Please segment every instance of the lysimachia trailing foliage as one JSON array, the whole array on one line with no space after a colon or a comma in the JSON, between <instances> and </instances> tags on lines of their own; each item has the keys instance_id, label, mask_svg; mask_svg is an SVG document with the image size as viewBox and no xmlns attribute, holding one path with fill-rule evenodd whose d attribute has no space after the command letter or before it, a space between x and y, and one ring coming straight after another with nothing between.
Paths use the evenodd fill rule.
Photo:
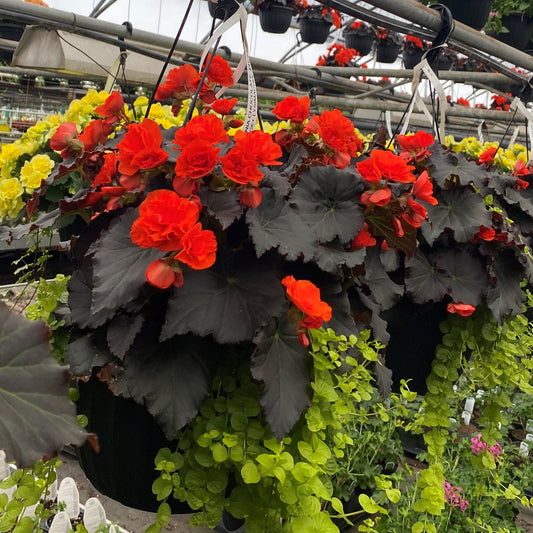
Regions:
<instances>
[{"instance_id":1,"label":"lysimachia trailing foliage","mask_svg":"<svg viewBox=\"0 0 533 533\"><path fill-rule=\"evenodd\" d=\"M433 136L423 131L397 138L395 146L387 146L381 134L366 142L340 110L312 110L309 98L288 96L272 109L281 121L275 131L244 131L235 99L222 99L220 91L234 83L234 71L221 56L208 57L202 72L188 64L172 70L154 96L166 105L154 104L146 117L146 100L128 109L118 91L108 96L92 93L65 116L46 123L34 146L27 136L12 158L4 146L0 155L0 186L1 214L16 218L0 232L7 239L23 236L36 227L58 227L74 220L86 222L71 245L77 265L67 287L74 328L66 359L75 373L86 378L94 368L115 392L145 404L170 438L192 419L209 392L219 350L249 342L249 364L252 375L261 382L261 406L276 438L285 436L311 402L307 330L321 320L338 333L348 335L370 326L376 339L390 340L384 313L405 300L417 304L441 304L451 312L467 315L487 307L498 323L520 312L525 298L522 283L531 279L530 232L533 214L528 169L522 158L504 172L497 153L457 153L434 142ZM287 279L314 285L310 308L288 298L281 281ZM190 118L187 114L193 96L199 96Z\"/></svg>"}]
</instances>

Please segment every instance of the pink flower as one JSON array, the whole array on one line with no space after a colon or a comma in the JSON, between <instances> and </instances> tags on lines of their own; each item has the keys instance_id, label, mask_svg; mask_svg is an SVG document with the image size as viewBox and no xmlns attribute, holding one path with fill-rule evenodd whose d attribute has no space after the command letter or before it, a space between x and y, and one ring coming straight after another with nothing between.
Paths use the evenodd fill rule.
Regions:
<instances>
[{"instance_id":1,"label":"pink flower","mask_svg":"<svg viewBox=\"0 0 533 533\"><path fill-rule=\"evenodd\" d=\"M471 446L472 452L476 455L477 455L487 449L487 443L482 441L482 434L478 433L476 436L471 438Z\"/></svg>"}]
</instances>

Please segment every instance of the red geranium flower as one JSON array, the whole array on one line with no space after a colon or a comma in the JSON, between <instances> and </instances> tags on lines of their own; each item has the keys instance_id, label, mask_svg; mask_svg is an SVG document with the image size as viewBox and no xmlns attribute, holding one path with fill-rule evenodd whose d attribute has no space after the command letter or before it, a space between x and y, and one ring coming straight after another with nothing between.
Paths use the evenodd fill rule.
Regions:
<instances>
[{"instance_id":1,"label":"red geranium flower","mask_svg":"<svg viewBox=\"0 0 533 533\"><path fill-rule=\"evenodd\" d=\"M314 329L319 328L324 321L327 322L331 320L332 310L328 304L320 300L320 290L314 284L307 280L297 280L292 276L286 276L281 283L287 288L287 294L294 305L304 313L306 317L299 323L302 327Z\"/></svg>"},{"instance_id":2,"label":"red geranium flower","mask_svg":"<svg viewBox=\"0 0 533 533\"><path fill-rule=\"evenodd\" d=\"M181 240L198 220L200 210L197 204L186 199L179 197L175 192L164 189L159 189L149 193L139 208L139 218L135 220L130 231L131 241L143 248L156 248L162 251L172 251L181 249Z\"/></svg>"},{"instance_id":3,"label":"red geranium flower","mask_svg":"<svg viewBox=\"0 0 533 533\"><path fill-rule=\"evenodd\" d=\"M186 177L194 179L202 177L210 173L215 167L218 161L218 156L220 149L213 146L210 142L201 139L197 139L186 145L176 160L175 171L176 176L181 177Z\"/></svg>"},{"instance_id":4,"label":"red geranium flower","mask_svg":"<svg viewBox=\"0 0 533 533\"><path fill-rule=\"evenodd\" d=\"M161 148L162 140L162 135L159 127L157 123L151 119L145 118L141 124L132 124L128 126L128 130L121 141L117 145L119 152L119 171L124 174L130 176L142 169L148 169L155 168L165 162L168 158L168 153Z\"/></svg>"},{"instance_id":5,"label":"red geranium flower","mask_svg":"<svg viewBox=\"0 0 533 533\"><path fill-rule=\"evenodd\" d=\"M277 103L272 112L279 120L290 120L294 122L301 123L309 117L310 103L310 98L306 96L299 98L295 96L289 96Z\"/></svg>"},{"instance_id":6,"label":"red geranium flower","mask_svg":"<svg viewBox=\"0 0 533 533\"><path fill-rule=\"evenodd\" d=\"M438 205L438 200L433 196L433 185L430 180L428 173L424 170L417 179L413 187L412 192L417 199L427 202L432 205Z\"/></svg>"},{"instance_id":7,"label":"red geranium flower","mask_svg":"<svg viewBox=\"0 0 533 533\"><path fill-rule=\"evenodd\" d=\"M228 142L229 138L221 119L211 114L199 115L190 120L185 127L179 128L176 132L173 143L178 145L182 149L192 142L198 139L208 142L213 145L223 142Z\"/></svg>"},{"instance_id":8,"label":"red geranium flower","mask_svg":"<svg viewBox=\"0 0 533 533\"><path fill-rule=\"evenodd\" d=\"M213 265L216 259L217 241L214 233L210 230L204 230L199 222L197 223L183 236L180 243L181 250L174 258L196 270L205 269Z\"/></svg>"},{"instance_id":9,"label":"red geranium flower","mask_svg":"<svg viewBox=\"0 0 533 533\"><path fill-rule=\"evenodd\" d=\"M451 303L447 305L447 312L454 314L458 314L464 317L470 316L475 310L475 306L470 305L459 302L455 303Z\"/></svg>"},{"instance_id":10,"label":"red geranium flower","mask_svg":"<svg viewBox=\"0 0 533 533\"><path fill-rule=\"evenodd\" d=\"M207 73L207 78L210 82L228 87L234 84L233 76L233 72L228 62L219 55L215 55L212 60ZM208 63L211 55L208 54L205 65Z\"/></svg>"}]
</instances>

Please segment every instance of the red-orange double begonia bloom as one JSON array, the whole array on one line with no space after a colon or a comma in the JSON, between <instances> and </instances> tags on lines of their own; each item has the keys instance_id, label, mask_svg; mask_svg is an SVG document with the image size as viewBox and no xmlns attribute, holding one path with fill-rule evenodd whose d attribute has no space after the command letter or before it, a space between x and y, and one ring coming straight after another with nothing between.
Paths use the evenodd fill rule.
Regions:
<instances>
[{"instance_id":1,"label":"red-orange double begonia bloom","mask_svg":"<svg viewBox=\"0 0 533 533\"><path fill-rule=\"evenodd\" d=\"M230 114L238 102L238 99L236 97L229 99L219 99L214 101L210 106L213 111L222 115L226 115Z\"/></svg>"},{"instance_id":2,"label":"red-orange double begonia bloom","mask_svg":"<svg viewBox=\"0 0 533 533\"><path fill-rule=\"evenodd\" d=\"M470 107L470 102L464 98L462 97L461 97L457 99L457 104L467 107Z\"/></svg>"},{"instance_id":3,"label":"red-orange double begonia bloom","mask_svg":"<svg viewBox=\"0 0 533 533\"><path fill-rule=\"evenodd\" d=\"M495 229L492 227L489 228L483 225L481 225L478 232L474 235L474 239L477 240L493 241L495 239L496 233Z\"/></svg>"},{"instance_id":4,"label":"red-orange double begonia bloom","mask_svg":"<svg viewBox=\"0 0 533 533\"><path fill-rule=\"evenodd\" d=\"M478 162L481 164L490 164L494 163L494 158L496 154L498 148L496 147L491 147L489 148L488 148L480 154Z\"/></svg>"},{"instance_id":5,"label":"red-orange double begonia bloom","mask_svg":"<svg viewBox=\"0 0 533 533\"><path fill-rule=\"evenodd\" d=\"M70 156L79 154L83 151L84 147L83 143L79 140L79 136L76 124L71 122L67 122L59 125L56 131L52 136L50 140L50 147L56 151L60 151L63 159L65 159Z\"/></svg>"},{"instance_id":6,"label":"red-orange double begonia bloom","mask_svg":"<svg viewBox=\"0 0 533 533\"><path fill-rule=\"evenodd\" d=\"M357 170L362 177L367 181L371 183L380 183L382 176L380 171L376 164L376 159L368 158L364 160L356 163Z\"/></svg>"},{"instance_id":7,"label":"red-orange double begonia bloom","mask_svg":"<svg viewBox=\"0 0 533 533\"><path fill-rule=\"evenodd\" d=\"M290 120L297 123L301 123L309 117L310 103L310 98L306 96L299 98L295 96L289 96L277 103L272 112L279 120Z\"/></svg>"},{"instance_id":8,"label":"red-orange double begonia bloom","mask_svg":"<svg viewBox=\"0 0 533 533\"><path fill-rule=\"evenodd\" d=\"M114 126L109 121L98 119L90 122L84 129L78 138L83 144L86 151L94 150L97 146L106 142L108 137L114 129Z\"/></svg>"},{"instance_id":9,"label":"red-orange double begonia bloom","mask_svg":"<svg viewBox=\"0 0 533 533\"><path fill-rule=\"evenodd\" d=\"M185 64L181 66L170 70L164 83L157 88L155 96L155 100L162 101L171 98L182 100L192 96L195 92L200 81L201 77L196 68L189 64Z\"/></svg>"},{"instance_id":10,"label":"red-orange double begonia bloom","mask_svg":"<svg viewBox=\"0 0 533 533\"><path fill-rule=\"evenodd\" d=\"M372 159L382 178L392 181L403 183L414 183L416 179L414 175L411 172L415 167L408 165L406 161L389 150L375 150L370 153L370 159ZM359 169L359 164L357 164L358 171L361 173ZM362 174L365 179L367 178Z\"/></svg>"},{"instance_id":11,"label":"red-orange double begonia bloom","mask_svg":"<svg viewBox=\"0 0 533 533\"><path fill-rule=\"evenodd\" d=\"M199 139L214 145L223 142L228 142L229 138L222 121L219 117L211 114L199 115L190 120L185 127L179 128L176 132L173 143L179 146L180 149L184 149L188 144Z\"/></svg>"},{"instance_id":12,"label":"red-orange double begonia bloom","mask_svg":"<svg viewBox=\"0 0 533 533\"><path fill-rule=\"evenodd\" d=\"M387 187L379 189L366 191L361 195L361 200L364 205L368 205L373 204L382 207L388 204L390 201L392 193L391 189Z\"/></svg>"},{"instance_id":13,"label":"red-orange double begonia bloom","mask_svg":"<svg viewBox=\"0 0 533 533\"><path fill-rule=\"evenodd\" d=\"M521 159L519 159L515 162L512 173L515 176L523 176L530 175L531 173L529 169Z\"/></svg>"},{"instance_id":14,"label":"red-orange double begonia bloom","mask_svg":"<svg viewBox=\"0 0 533 533\"><path fill-rule=\"evenodd\" d=\"M181 249L181 241L185 234L197 223L200 210L197 204L179 196L174 191L159 189L149 193L139 208L139 218L135 220L130 231L131 241L143 248L156 248L162 251L172 251Z\"/></svg>"},{"instance_id":15,"label":"red-orange double begonia bloom","mask_svg":"<svg viewBox=\"0 0 533 533\"><path fill-rule=\"evenodd\" d=\"M457 314L464 317L470 316L474 312L476 308L474 306L460 302L455 303L451 303L447 305L447 311L453 314Z\"/></svg>"},{"instance_id":16,"label":"red-orange double begonia bloom","mask_svg":"<svg viewBox=\"0 0 533 533\"><path fill-rule=\"evenodd\" d=\"M351 242L351 249L354 250L360 249L364 247L370 247L376 245L377 241L371 234L368 228L368 224L365 222L363 227L356 236Z\"/></svg>"},{"instance_id":17,"label":"red-orange double begonia bloom","mask_svg":"<svg viewBox=\"0 0 533 533\"><path fill-rule=\"evenodd\" d=\"M113 117L120 117L124 112L124 101L119 91L114 91L116 92L111 93L104 103L96 108L94 111L99 115L106 118Z\"/></svg>"},{"instance_id":18,"label":"red-orange double begonia bloom","mask_svg":"<svg viewBox=\"0 0 533 533\"><path fill-rule=\"evenodd\" d=\"M433 144L434 144L434 136L422 130L421 130L412 135L398 135L397 138L399 146L404 150L408 150L412 152L416 152L423 148L427 148Z\"/></svg>"},{"instance_id":19,"label":"red-orange double begonia bloom","mask_svg":"<svg viewBox=\"0 0 533 533\"><path fill-rule=\"evenodd\" d=\"M111 183L117 172L117 160L116 153L113 151L104 154L103 159L104 159L104 163L101 168L97 175L93 178L92 183L93 187L101 185L108 185Z\"/></svg>"},{"instance_id":20,"label":"red-orange double begonia bloom","mask_svg":"<svg viewBox=\"0 0 533 533\"><path fill-rule=\"evenodd\" d=\"M433 185L430 180L428 173L424 170L417 179L413 187L412 192L417 199L427 202L432 205L438 205L438 200L433 196Z\"/></svg>"},{"instance_id":21,"label":"red-orange double begonia bloom","mask_svg":"<svg viewBox=\"0 0 533 533\"><path fill-rule=\"evenodd\" d=\"M207 141L198 139L186 145L181 152L177 159L175 167L175 172L176 176L184 178L186 177L196 179L204 176L210 173L215 167L218 161L218 156L220 148L215 147Z\"/></svg>"},{"instance_id":22,"label":"red-orange double begonia bloom","mask_svg":"<svg viewBox=\"0 0 533 533\"><path fill-rule=\"evenodd\" d=\"M213 265L216 259L217 243L215 235L211 230L204 230L199 222L197 223L185 234L181 240L180 246L181 250L174 258L196 270L208 268Z\"/></svg>"},{"instance_id":23,"label":"red-orange double begonia bloom","mask_svg":"<svg viewBox=\"0 0 533 533\"><path fill-rule=\"evenodd\" d=\"M155 168L168 160L168 153L161 148L162 140L162 135L158 124L151 119L145 118L141 124L130 124L124 137L117 145L119 152L119 171L124 174L130 176L141 170Z\"/></svg>"},{"instance_id":24,"label":"red-orange double begonia bloom","mask_svg":"<svg viewBox=\"0 0 533 533\"><path fill-rule=\"evenodd\" d=\"M281 157L282 153L280 146L274 143L270 134L257 130L250 132L244 132L240 130L235 133L235 146L224 156L220 158L224 175L233 181L242 184L246 184L252 182L257 184L265 176L260 170L258 165L279 165L282 163L276 160Z\"/></svg>"},{"instance_id":25,"label":"red-orange double begonia bloom","mask_svg":"<svg viewBox=\"0 0 533 533\"><path fill-rule=\"evenodd\" d=\"M212 60L207 73L207 79L212 83L228 87L234 84L233 76L233 72L228 62L219 55L215 55ZM209 53L206 59L206 66L209 62L211 54Z\"/></svg>"},{"instance_id":26,"label":"red-orange double begonia bloom","mask_svg":"<svg viewBox=\"0 0 533 533\"><path fill-rule=\"evenodd\" d=\"M363 141L355 132L353 123L346 117L337 108L332 111L326 110L319 116L314 115L313 119L318 125L317 132L325 144L331 148L338 151L347 153L351 156L355 156L357 153L362 151L363 145Z\"/></svg>"},{"instance_id":27,"label":"red-orange double begonia bloom","mask_svg":"<svg viewBox=\"0 0 533 533\"><path fill-rule=\"evenodd\" d=\"M332 308L325 302L321 301L319 288L308 280L297 280L292 276L286 276L281 283L286 287L288 295L293 304L305 314L304 318L300 323L301 326L311 329L315 329L321 327L322 323L331 320L332 314Z\"/></svg>"}]
</instances>

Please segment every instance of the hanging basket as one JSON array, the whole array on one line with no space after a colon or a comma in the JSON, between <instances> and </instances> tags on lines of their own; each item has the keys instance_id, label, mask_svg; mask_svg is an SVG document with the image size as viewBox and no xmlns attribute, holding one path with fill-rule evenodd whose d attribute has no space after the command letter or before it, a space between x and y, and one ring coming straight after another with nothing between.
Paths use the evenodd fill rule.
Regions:
<instances>
[{"instance_id":1,"label":"hanging basket","mask_svg":"<svg viewBox=\"0 0 533 533\"><path fill-rule=\"evenodd\" d=\"M508 15L502 15L502 25L506 27L509 31L509 33L491 34L491 36L502 42L520 50L524 50L530 47L530 41L533 31L533 18L532 18L525 14L516 12Z\"/></svg>"},{"instance_id":2,"label":"hanging basket","mask_svg":"<svg viewBox=\"0 0 533 533\"><path fill-rule=\"evenodd\" d=\"M441 3L449 8L452 13L454 19L477 30L481 30L487 21L489 16L493 0L441 0Z\"/></svg>"},{"instance_id":3,"label":"hanging basket","mask_svg":"<svg viewBox=\"0 0 533 533\"><path fill-rule=\"evenodd\" d=\"M88 417L88 432L97 434L100 451L96 453L88 442L78 449L80 465L95 488L105 495L129 507L156 513L159 504L152 492L152 485L158 475L154 468L154 458L161 447L175 448L175 444L167 440L159 426L145 408L132 400L114 396L105 385L93 377L87 383L79 382L80 397L77 403L78 412ZM169 502L173 513L187 513L192 512L187 505L173 499Z\"/></svg>"},{"instance_id":4,"label":"hanging basket","mask_svg":"<svg viewBox=\"0 0 533 533\"><path fill-rule=\"evenodd\" d=\"M300 18L300 34L303 42L314 44L321 44L325 43L329 35L329 31L332 24L322 19L304 18Z\"/></svg>"},{"instance_id":5,"label":"hanging basket","mask_svg":"<svg viewBox=\"0 0 533 533\"><path fill-rule=\"evenodd\" d=\"M226 20L230 17L237 11L238 7L238 3L243 3L245 0L220 0L216 3L211 0L208 0L208 5L209 11L212 17L224 20Z\"/></svg>"},{"instance_id":6,"label":"hanging basket","mask_svg":"<svg viewBox=\"0 0 533 533\"><path fill-rule=\"evenodd\" d=\"M376 47L376 56L375 58L377 62L386 63L394 63L397 58L401 48L401 45L388 44L382 43L378 43Z\"/></svg>"},{"instance_id":7,"label":"hanging basket","mask_svg":"<svg viewBox=\"0 0 533 533\"><path fill-rule=\"evenodd\" d=\"M281 34L286 32L290 26L292 18L294 12L292 7L279 4L269 4L259 10L259 19L262 30L269 33Z\"/></svg>"},{"instance_id":8,"label":"hanging basket","mask_svg":"<svg viewBox=\"0 0 533 533\"><path fill-rule=\"evenodd\" d=\"M372 50L374 39L374 35L360 35L353 33L344 33L345 43L345 47L350 48L357 50L360 54L362 56L368 55Z\"/></svg>"},{"instance_id":9,"label":"hanging basket","mask_svg":"<svg viewBox=\"0 0 533 533\"><path fill-rule=\"evenodd\" d=\"M404 67L407 69L413 69L421 61L424 52L421 50L419 51L414 51L406 52L404 51L402 56L403 60Z\"/></svg>"}]
</instances>

